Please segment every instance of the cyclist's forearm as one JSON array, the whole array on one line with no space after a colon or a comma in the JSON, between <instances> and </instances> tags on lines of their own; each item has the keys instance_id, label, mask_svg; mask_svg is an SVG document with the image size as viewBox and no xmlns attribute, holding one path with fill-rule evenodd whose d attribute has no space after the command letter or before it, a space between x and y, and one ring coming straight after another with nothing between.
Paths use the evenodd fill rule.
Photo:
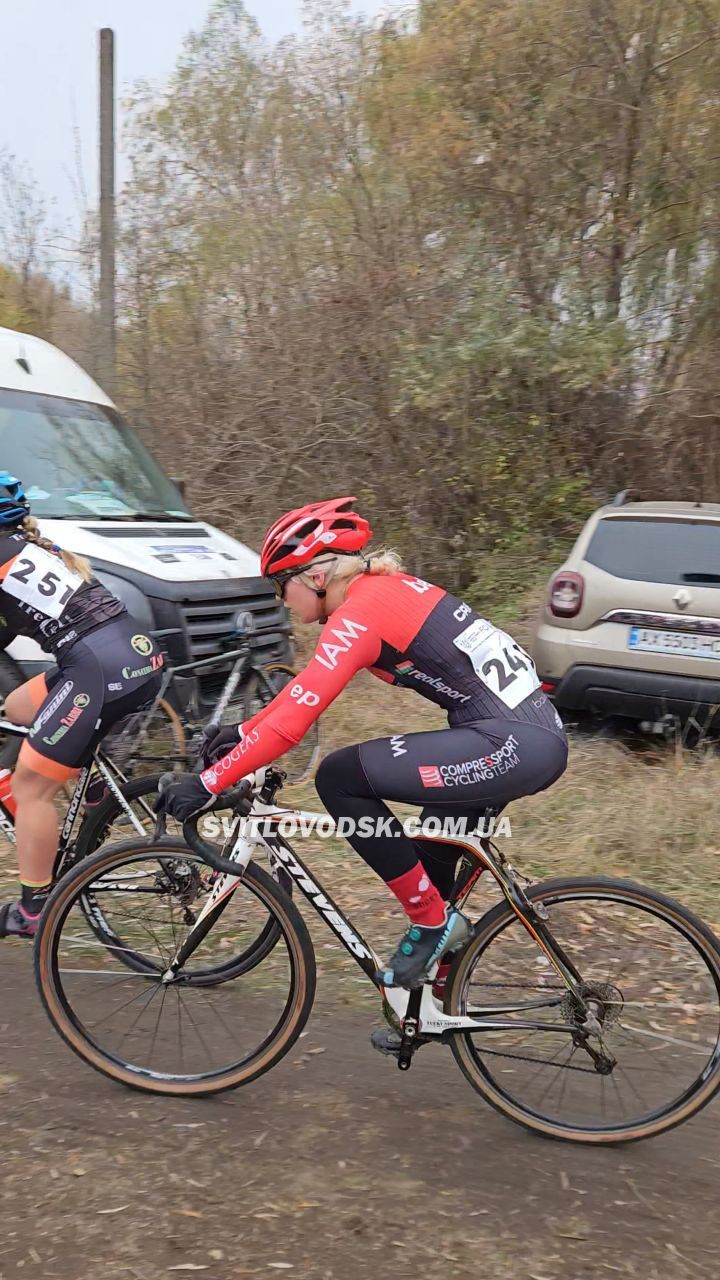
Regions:
<instances>
[{"instance_id":1,"label":"cyclist's forearm","mask_svg":"<svg viewBox=\"0 0 720 1280\"><path fill-rule=\"evenodd\" d=\"M248 733L263 721L273 708L274 703L274 699L262 707L251 717L246 721L242 722L241 728L244 734Z\"/></svg>"},{"instance_id":2,"label":"cyclist's forearm","mask_svg":"<svg viewBox=\"0 0 720 1280\"><path fill-rule=\"evenodd\" d=\"M250 730L235 747L214 765L202 772L201 779L207 790L217 795L249 774L276 760L297 744L297 740L292 740L276 729L267 726Z\"/></svg>"}]
</instances>

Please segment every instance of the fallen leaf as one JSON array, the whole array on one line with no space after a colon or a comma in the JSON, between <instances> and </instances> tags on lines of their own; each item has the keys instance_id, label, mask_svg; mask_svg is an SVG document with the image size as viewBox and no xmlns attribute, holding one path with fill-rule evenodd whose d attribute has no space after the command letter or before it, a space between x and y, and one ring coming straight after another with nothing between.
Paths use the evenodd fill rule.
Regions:
<instances>
[{"instance_id":1,"label":"fallen leaf","mask_svg":"<svg viewBox=\"0 0 720 1280\"><path fill-rule=\"evenodd\" d=\"M268 1131L264 1131L256 1137L252 1145L256 1148L260 1147L260 1146L268 1135Z\"/></svg>"},{"instance_id":2,"label":"fallen leaf","mask_svg":"<svg viewBox=\"0 0 720 1280\"><path fill-rule=\"evenodd\" d=\"M100 1215L108 1215L118 1213L128 1209L131 1206L127 1205L120 1206L113 1208L103 1209L96 1211Z\"/></svg>"}]
</instances>

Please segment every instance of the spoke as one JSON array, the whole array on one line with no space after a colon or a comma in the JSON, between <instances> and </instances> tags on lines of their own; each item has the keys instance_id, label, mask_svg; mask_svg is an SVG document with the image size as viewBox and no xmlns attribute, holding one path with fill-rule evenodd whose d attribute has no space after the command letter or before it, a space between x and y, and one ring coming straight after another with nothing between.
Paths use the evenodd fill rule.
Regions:
<instances>
[{"instance_id":1,"label":"spoke","mask_svg":"<svg viewBox=\"0 0 720 1280\"><path fill-rule=\"evenodd\" d=\"M189 1007L185 1006L185 1012L189 1021L193 1027L204 1050L207 1058L213 1070L215 1069L214 1062L208 1048L204 1038L196 1022L189 1009ZM179 996L181 1003L183 997ZM177 989L179 994L179 988L175 988Z\"/></svg>"},{"instance_id":2,"label":"spoke","mask_svg":"<svg viewBox=\"0 0 720 1280\"><path fill-rule=\"evenodd\" d=\"M147 1067L151 1067L160 1021L164 1008L168 987L164 984L160 1004L151 1041Z\"/></svg>"},{"instance_id":3,"label":"spoke","mask_svg":"<svg viewBox=\"0 0 720 1280\"><path fill-rule=\"evenodd\" d=\"M183 1008L182 1003L179 998L179 990L174 984L171 989L173 990L176 1000L176 1007L178 1015L178 1044L179 1050L181 1067L184 1063L184 1050L182 1030L182 1024Z\"/></svg>"},{"instance_id":4,"label":"spoke","mask_svg":"<svg viewBox=\"0 0 720 1280\"><path fill-rule=\"evenodd\" d=\"M691 1050L696 1054L701 1054L714 1051L717 1046L717 1040L712 1044L701 1045L696 1042L682 1040L667 1033L654 1030L643 1029L629 1024L620 1020L617 1025L629 1033Z\"/></svg>"},{"instance_id":5,"label":"spoke","mask_svg":"<svg viewBox=\"0 0 720 1280\"><path fill-rule=\"evenodd\" d=\"M117 1008L109 1012L97 1021L91 1023L93 1030L102 1025L110 1018L123 1011L123 1010L142 998L144 993L140 992L129 999ZM156 986L150 996L151 1000L158 984L156 982Z\"/></svg>"},{"instance_id":6,"label":"spoke","mask_svg":"<svg viewBox=\"0 0 720 1280\"><path fill-rule=\"evenodd\" d=\"M627 1117L627 1109L620 1093L617 1078L614 1073L609 1077L615 1091L615 1095L619 1103L623 1117Z\"/></svg>"},{"instance_id":7,"label":"spoke","mask_svg":"<svg viewBox=\"0 0 720 1280\"><path fill-rule=\"evenodd\" d=\"M76 945L80 948L93 948L109 952L114 952L122 955L132 951L135 955L139 953L135 950L127 945L118 945L103 942L95 938L90 936L82 938L75 935L61 938L63 946L72 943Z\"/></svg>"},{"instance_id":8,"label":"spoke","mask_svg":"<svg viewBox=\"0 0 720 1280\"><path fill-rule=\"evenodd\" d=\"M123 1045L142 1017L148 1010L153 1000L157 994L158 990L162 989L161 984L157 984L150 994L149 998L144 1005L139 1009L137 1014L133 1021L127 1029L120 1042L120 1046Z\"/></svg>"},{"instance_id":9,"label":"spoke","mask_svg":"<svg viewBox=\"0 0 720 1280\"><path fill-rule=\"evenodd\" d=\"M557 1062L558 1069L548 1082L536 1103L539 1106L558 1077L558 1073L569 1065L575 1050L575 1046L571 1043L569 1047L569 1052L565 1062ZM532 1078L534 1079L538 1072L535 1072ZM564 1075L563 1080L566 1081L568 1077Z\"/></svg>"},{"instance_id":10,"label":"spoke","mask_svg":"<svg viewBox=\"0 0 720 1280\"><path fill-rule=\"evenodd\" d=\"M206 1007L209 1007L230 1037L234 1040L241 1052L244 1052L244 1047L238 1039L235 1031L229 1027L225 1019L221 1014L212 997L207 991L202 988L198 988L198 991L203 997Z\"/></svg>"},{"instance_id":11,"label":"spoke","mask_svg":"<svg viewBox=\"0 0 720 1280\"><path fill-rule=\"evenodd\" d=\"M618 1062L615 1069L620 1072L626 1078L631 1090L642 1106L647 1109L648 1105L646 1100L638 1091L628 1073L624 1068L621 1063Z\"/></svg>"},{"instance_id":12,"label":"spoke","mask_svg":"<svg viewBox=\"0 0 720 1280\"><path fill-rule=\"evenodd\" d=\"M144 981L157 981L157 973L145 973L137 972L127 969L118 971L112 970L92 970L60 968L59 973L64 976L70 974L91 976L100 978L111 977L119 977L119 980L134 979L140 979ZM117 985L116 982L110 985Z\"/></svg>"}]
</instances>

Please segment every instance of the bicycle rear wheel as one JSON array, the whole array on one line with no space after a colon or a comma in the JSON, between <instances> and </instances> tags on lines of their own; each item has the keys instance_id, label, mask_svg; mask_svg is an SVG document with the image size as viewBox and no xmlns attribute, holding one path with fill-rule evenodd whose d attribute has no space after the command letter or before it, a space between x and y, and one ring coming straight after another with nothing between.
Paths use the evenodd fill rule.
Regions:
<instances>
[{"instance_id":1,"label":"bicycle rear wheel","mask_svg":"<svg viewBox=\"0 0 720 1280\"><path fill-rule=\"evenodd\" d=\"M45 1009L57 1031L77 1055L100 1072L121 1083L146 1092L198 1096L239 1087L267 1071L287 1053L308 1019L315 992L315 959L308 931L294 904L261 868L249 865L234 895L244 908L235 916L232 942L219 924L211 929L172 980L168 979L171 963L192 928L186 913L191 907L193 922L214 887L211 870L182 841L168 840L157 843L134 842L110 846L77 865L59 882L48 901L35 942L36 978ZM208 986L201 975L217 963L227 945L243 948L243 935L252 940L269 914L282 935L264 962L231 981ZM147 970L138 972L123 964L116 950L98 941L86 918L82 897L98 902L106 919L122 913L124 943L147 960Z\"/></svg>"},{"instance_id":2,"label":"bicycle rear wheel","mask_svg":"<svg viewBox=\"0 0 720 1280\"><path fill-rule=\"evenodd\" d=\"M547 881L531 888L527 898L548 910L547 928L583 977L582 995L596 1016L599 1031L586 1041L605 1061L598 1066L577 1034L586 1015L509 905L502 902L477 923L475 936L457 959L450 974L445 999L446 1013L478 1015L478 1031L452 1037L452 1051L467 1080L490 1104L510 1118L543 1136L598 1145L631 1141L660 1134L685 1120L707 1104L720 1087L720 943L704 924L673 899L629 881L590 877ZM507 1030L483 1031L480 1011L509 1022ZM507 1013L507 1006L523 1003L527 1007ZM538 1022L536 1029L511 1023Z\"/></svg>"}]
</instances>

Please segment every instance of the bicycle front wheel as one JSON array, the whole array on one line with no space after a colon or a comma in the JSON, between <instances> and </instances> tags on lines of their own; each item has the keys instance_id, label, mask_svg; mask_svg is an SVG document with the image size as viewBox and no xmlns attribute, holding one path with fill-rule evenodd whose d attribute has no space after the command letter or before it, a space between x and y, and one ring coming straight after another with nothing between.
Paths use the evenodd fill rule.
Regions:
<instances>
[{"instance_id":1,"label":"bicycle front wheel","mask_svg":"<svg viewBox=\"0 0 720 1280\"><path fill-rule=\"evenodd\" d=\"M223 982L235 977L262 962L281 938L280 930L272 915L266 914L265 919L257 918L258 932L256 938L250 938L245 929L242 934L243 946L236 950L231 946L213 956L213 963L202 970L194 968L193 979L198 984L202 979L208 984ZM127 838L132 829L128 816L113 794L109 793L85 819L79 832L74 861L91 856L103 844ZM148 969L148 957L135 951L122 940L123 918L115 912L112 925L91 893L86 892L81 901L88 925L98 939L113 950L123 963L144 972ZM154 805L158 792L159 777L148 776L136 779L122 787L122 792L136 819L147 829L148 839L152 839L156 821ZM242 893L236 903L233 895L224 896L217 912L228 916L224 923L229 943L233 937L233 917L236 910L242 908ZM280 866L271 866L271 874L288 895L292 897L292 880ZM168 835L182 840L182 827L169 817L166 821ZM216 822L221 814L215 813L212 820ZM227 816L231 822L234 815L228 812ZM121 930L120 937L113 929Z\"/></svg>"},{"instance_id":2,"label":"bicycle front wheel","mask_svg":"<svg viewBox=\"0 0 720 1280\"><path fill-rule=\"evenodd\" d=\"M250 865L233 891L232 935L227 912L202 936L197 933L197 919L217 881L210 868L181 841L168 839L157 843L133 842L108 847L77 865L57 884L47 904L35 942L36 978L45 1008L58 1033L85 1062L114 1080L145 1092L190 1096L205 1095L244 1085L273 1067L291 1047L308 1019L315 991L315 958L307 928L293 903L263 869ZM270 916L280 933L279 940L263 961L232 980L207 985L207 973L218 966L230 948L240 952L253 943ZM123 938L119 948L99 940L87 917L87 901L97 904L113 935ZM201 939L175 975L171 963L193 930ZM124 962L124 947L143 961L143 970Z\"/></svg>"},{"instance_id":3,"label":"bicycle front wheel","mask_svg":"<svg viewBox=\"0 0 720 1280\"><path fill-rule=\"evenodd\" d=\"M709 928L673 899L629 881L593 877L547 881L533 887L527 895L534 905L547 909L546 927L582 977L581 993L585 1011L507 903L498 904L477 924L475 937L458 957L449 976L444 1011L477 1017L478 1030L453 1037L453 1054L469 1082L491 1105L513 1120L542 1135L574 1142L609 1144L654 1136L682 1122L708 1103L720 1087L720 944ZM482 1030L483 1017L506 1022L505 1029ZM588 1008L595 1021L593 1035L582 1034Z\"/></svg>"}]
</instances>

